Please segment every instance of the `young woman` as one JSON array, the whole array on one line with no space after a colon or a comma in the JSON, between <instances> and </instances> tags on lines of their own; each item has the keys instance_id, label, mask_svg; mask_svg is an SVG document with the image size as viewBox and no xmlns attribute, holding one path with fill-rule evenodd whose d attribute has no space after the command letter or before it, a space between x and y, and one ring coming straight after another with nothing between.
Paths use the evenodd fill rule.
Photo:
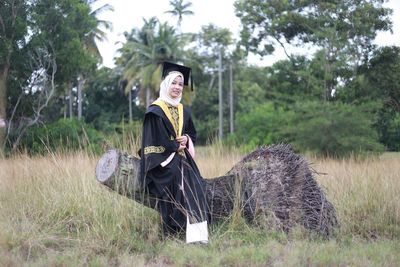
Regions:
<instances>
[{"instance_id":1,"label":"young woman","mask_svg":"<svg viewBox=\"0 0 400 267\"><path fill-rule=\"evenodd\" d=\"M207 221L208 215L204 187L204 182L194 160L194 145L196 138L196 131L192 120L190 111L180 103L184 85L187 81L181 71L175 70L167 73L160 85L160 97L148 107L144 118L141 151L141 182L150 194L155 196L158 200L157 206L161 214L164 234L171 235L186 230L186 243L198 242L208 243Z\"/></svg>"}]
</instances>

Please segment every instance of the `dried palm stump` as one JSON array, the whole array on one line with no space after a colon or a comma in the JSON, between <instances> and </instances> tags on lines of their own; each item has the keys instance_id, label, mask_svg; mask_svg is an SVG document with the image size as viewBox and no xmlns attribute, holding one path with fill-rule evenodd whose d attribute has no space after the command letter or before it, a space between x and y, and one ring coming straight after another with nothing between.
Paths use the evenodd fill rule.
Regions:
<instances>
[{"instance_id":1,"label":"dried palm stump","mask_svg":"<svg viewBox=\"0 0 400 267\"><path fill-rule=\"evenodd\" d=\"M206 195L212 221L230 216L235 209L240 209L243 215L249 222L263 225L270 228L288 231L297 224L302 225L307 229L314 231L325 236L330 236L338 224L335 208L328 200L324 192L317 183L306 159L292 151L291 145L279 144L260 147L247 155L240 161L225 175L220 177L205 179L206 185ZM99 160L96 167L96 177L98 181L117 192L149 207L155 208L156 200L149 195L140 187L138 179L140 159L118 150L109 150Z\"/></svg>"}]
</instances>

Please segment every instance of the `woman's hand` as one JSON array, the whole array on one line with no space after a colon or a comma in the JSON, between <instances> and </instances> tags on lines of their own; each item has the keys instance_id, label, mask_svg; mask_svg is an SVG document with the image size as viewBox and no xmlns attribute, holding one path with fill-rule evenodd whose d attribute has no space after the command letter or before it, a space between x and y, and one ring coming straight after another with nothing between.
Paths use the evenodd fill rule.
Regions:
<instances>
[{"instance_id":1,"label":"woman's hand","mask_svg":"<svg viewBox=\"0 0 400 267\"><path fill-rule=\"evenodd\" d=\"M177 137L176 140L177 141L181 144L179 145L186 147L188 142L188 137L185 135L184 135Z\"/></svg>"},{"instance_id":2,"label":"woman's hand","mask_svg":"<svg viewBox=\"0 0 400 267\"><path fill-rule=\"evenodd\" d=\"M187 147L184 145L183 145L180 143L178 150L179 151L177 152L182 151Z\"/></svg>"}]
</instances>

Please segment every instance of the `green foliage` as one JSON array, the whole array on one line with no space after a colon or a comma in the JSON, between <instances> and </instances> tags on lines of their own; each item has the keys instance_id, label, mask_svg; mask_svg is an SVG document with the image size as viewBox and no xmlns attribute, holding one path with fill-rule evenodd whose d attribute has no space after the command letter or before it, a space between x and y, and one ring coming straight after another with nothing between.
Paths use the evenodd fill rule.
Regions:
<instances>
[{"instance_id":1,"label":"green foliage","mask_svg":"<svg viewBox=\"0 0 400 267\"><path fill-rule=\"evenodd\" d=\"M370 103L378 101L380 105L376 110L377 119L373 126L378 132L380 142L386 146L388 150L395 151L399 151L400 137L400 129L398 119L400 112L400 47L391 46L393 47L383 47L374 51L366 62L358 68L355 76L349 80L344 88L338 92L337 99L344 102L353 104Z\"/></svg>"},{"instance_id":2,"label":"green foliage","mask_svg":"<svg viewBox=\"0 0 400 267\"><path fill-rule=\"evenodd\" d=\"M86 100L84 104L85 122L92 124L96 129L107 134L114 132L115 126L123 121L127 122L129 119L129 101L128 96L124 91L124 86L119 81L121 77L115 73L115 71L105 68L101 68L86 82ZM141 120L144 115L144 108L135 105L136 98L132 98L132 120Z\"/></svg>"},{"instance_id":3,"label":"green foliage","mask_svg":"<svg viewBox=\"0 0 400 267\"><path fill-rule=\"evenodd\" d=\"M78 0L40 0L36 1L5 1L6 9L1 8L0 17L1 22L6 18L6 23L0 32L0 72L5 74L0 76L0 113L3 113L3 108L7 106L7 116L0 114L0 117L7 117L8 121L12 119L12 125L24 126L24 122L34 120L32 117L39 117L42 122L58 120L63 114L63 97L66 89L71 90L77 79L78 75L87 75L95 69L98 58L89 52L85 43L87 35L97 26L95 18L90 15L90 8L87 2ZM47 81L55 91L48 94L50 86L44 86L44 82L40 83L41 80ZM3 49L3 40L9 43L7 49ZM3 81L7 79L7 87L3 86ZM47 110L42 110L43 105L50 108ZM45 72L48 76L45 80L43 77ZM4 94L3 90L7 90L7 96ZM8 33L3 36L3 31ZM53 81L53 71L55 76Z\"/></svg>"},{"instance_id":4,"label":"green foliage","mask_svg":"<svg viewBox=\"0 0 400 267\"><path fill-rule=\"evenodd\" d=\"M22 49L25 44L24 38L27 32L27 18L28 14L29 2L20 0L18 1L2 1L0 11L0 19L2 23L2 27L0 31L0 67L1 69L5 66L10 64L11 55L15 56Z\"/></svg>"},{"instance_id":5,"label":"green foliage","mask_svg":"<svg viewBox=\"0 0 400 267\"><path fill-rule=\"evenodd\" d=\"M110 124L110 129L112 126L113 132L108 132L107 137L106 145L111 148L116 148L120 149L124 151L131 151L131 155L138 156L137 152L141 145L142 120L134 120L136 121L127 122L121 121L120 123L116 123Z\"/></svg>"},{"instance_id":6,"label":"green foliage","mask_svg":"<svg viewBox=\"0 0 400 267\"><path fill-rule=\"evenodd\" d=\"M377 132L371 127L373 116L367 108L337 103L321 102L300 102L286 109L276 106L271 102L254 107L251 112L239 114L237 118L237 132L229 139L237 144L241 144L249 148L264 144L279 143L283 142L290 143L298 150L302 152L311 152L322 156L343 157L368 152L380 152L385 149L379 142Z\"/></svg>"},{"instance_id":7,"label":"green foliage","mask_svg":"<svg viewBox=\"0 0 400 267\"><path fill-rule=\"evenodd\" d=\"M155 16L146 21L144 18L144 25L141 29L136 28L132 29L130 33L125 32L125 36L127 41L119 50L121 56L116 61L117 65L122 68L123 78L126 82L125 87L125 91L131 90L134 86L139 89L141 105L149 106L150 99L155 99L158 91L161 80L161 66L163 61L177 61L182 60L182 53L185 39L176 32L175 28L165 23L160 22Z\"/></svg>"},{"instance_id":8,"label":"green foliage","mask_svg":"<svg viewBox=\"0 0 400 267\"><path fill-rule=\"evenodd\" d=\"M377 130L379 134L379 138L380 142L386 146L387 150L392 151L400 151L400 112L395 112L392 110L383 108L377 112L378 116L377 120L373 126Z\"/></svg>"},{"instance_id":9,"label":"green foliage","mask_svg":"<svg viewBox=\"0 0 400 267\"><path fill-rule=\"evenodd\" d=\"M235 68L234 73L234 85L235 112L247 112L251 110L255 106L262 103L267 100L270 92L270 87L267 86L268 81L269 80L265 78L268 77L268 68L265 69L256 67L248 67L244 68Z\"/></svg>"},{"instance_id":10,"label":"green foliage","mask_svg":"<svg viewBox=\"0 0 400 267\"><path fill-rule=\"evenodd\" d=\"M383 1L379 0L369 1L365 0L357 1L314 1L310 0L302 1L261 1L251 0L249 1L235 1L235 7L236 15L241 19L243 26L241 34L243 44L251 51L257 52L263 55L270 53L274 50L272 43L269 38L274 39L283 43L292 43L297 44L312 43L324 47L333 46L331 47L358 46L361 48L366 48L368 43L372 41L378 30L388 30L391 25L389 17L391 10L382 6ZM352 45L350 40L354 40Z\"/></svg>"},{"instance_id":11,"label":"green foliage","mask_svg":"<svg viewBox=\"0 0 400 267\"><path fill-rule=\"evenodd\" d=\"M307 100L323 100L324 92L323 75L319 74L322 67L317 54L311 61L302 56L293 57L289 60L282 60L275 63L270 67L266 68L265 88L268 88L267 95L267 99L272 99L278 103L283 105L287 104L291 104L298 101L302 101L302 99L307 98Z\"/></svg>"},{"instance_id":12,"label":"green foliage","mask_svg":"<svg viewBox=\"0 0 400 267\"><path fill-rule=\"evenodd\" d=\"M205 144L209 138L213 138L217 134L218 128L218 92L215 90L209 90L205 88L199 88L196 93L196 98L192 106L192 111L193 119L196 129L198 137L196 142L199 144Z\"/></svg>"},{"instance_id":13,"label":"green foliage","mask_svg":"<svg viewBox=\"0 0 400 267\"><path fill-rule=\"evenodd\" d=\"M282 132L285 126L289 123L290 119L293 115L290 111L286 111L282 108L276 108L272 102L268 102L264 104L255 106L251 111L238 114L236 122L236 131L234 135L230 137L230 141L243 145L246 149L251 149L259 145L277 143L283 142L284 136Z\"/></svg>"},{"instance_id":14,"label":"green foliage","mask_svg":"<svg viewBox=\"0 0 400 267\"><path fill-rule=\"evenodd\" d=\"M293 119L286 128L285 131L291 142L298 149L302 151L310 151L318 155L324 156L343 157L368 152L381 152L385 149L379 142L377 133L371 126L373 122L374 116L367 107L359 106L353 106L339 103L321 102L304 102L295 106L293 110L294 114Z\"/></svg>"},{"instance_id":15,"label":"green foliage","mask_svg":"<svg viewBox=\"0 0 400 267\"><path fill-rule=\"evenodd\" d=\"M83 149L93 153L100 153L102 144L104 138L102 134L89 125L77 119L61 119L55 122L42 125L38 125L28 128L27 132L22 138L18 150L25 150L30 154L43 154L54 151L74 151ZM16 132L11 135L10 139L11 143L17 137L18 133Z\"/></svg>"},{"instance_id":16,"label":"green foliage","mask_svg":"<svg viewBox=\"0 0 400 267\"><path fill-rule=\"evenodd\" d=\"M60 83L70 82L76 79L77 75L83 72L93 71L98 60L85 48L86 35L97 27L95 18L90 15L90 8L87 3L77 0L62 1L50 0L39 0L35 5L32 12L32 18L34 22L32 26L34 33L31 43L36 46L41 45L46 42L51 44L56 56L57 68L56 80Z\"/></svg>"},{"instance_id":17,"label":"green foliage","mask_svg":"<svg viewBox=\"0 0 400 267\"><path fill-rule=\"evenodd\" d=\"M218 54L218 50L216 49L220 49L225 46L232 44L232 34L229 29L225 28L220 28L213 24L210 24L203 26L199 38L200 41L203 45L211 50L215 50L212 52L214 55Z\"/></svg>"},{"instance_id":18,"label":"green foliage","mask_svg":"<svg viewBox=\"0 0 400 267\"><path fill-rule=\"evenodd\" d=\"M205 25L198 34L186 34L154 17L144 21L144 26L125 33L127 41L122 46L115 70L95 69L98 59L94 39L105 37L99 26L104 25L106 29L110 24L96 18L95 14L111 8L107 5L91 12L90 5L98 1L62 0L39 0L35 1L5 1L0 13L5 28L0 33L0 68L4 70L11 69L0 82L7 80L7 86L0 83L0 93L7 87L7 97L0 95L0 108L7 107L7 120L13 115L12 127L20 126L35 115L35 104L39 102L38 95L44 91L37 88L28 89L29 79L37 69L30 67L33 52L41 51L48 56L55 55L57 67L55 83L56 92L40 115L40 121L44 124L55 122L66 115L66 93L76 86L77 75L86 79L83 101L79 101L83 106L84 121L103 133L113 142L125 134L129 116L129 104L132 104L132 124L139 123L143 117L145 103L156 98L161 75L160 63L165 60L179 61L192 67L196 95L193 103L185 90L184 104L191 105L198 134L198 144L204 144L218 133L217 57L222 51L224 133L228 131L229 117L229 64L233 64L234 111L236 119L235 133L228 141L245 145L247 149L260 144L275 142L291 142L302 151L310 150L323 155L347 155L349 151L380 151L376 144L376 129L380 143L390 150L400 150L399 107L399 87L400 55L398 47L375 48L372 42L378 30L384 31L391 28L390 9L384 7L381 0L341 1L319 2L309 0L303 1L235 1L235 9L243 24L240 43L234 40L229 29L219 28L212 24ZM287 54L288 60L279 61L269 67L247 66L243 60L243 49L265 55L274 51L276 40L282 47L288 45L312 45L318 49L312 58ZM170 1L176 15L185 15L190 2ZM308 101L319 101L323 99L348 103L331 107L327 104ZM11 15L11 5L15 5L17 14L14 23ZM71 101L74 109L77 96L72 89ZM129 90L133 95L131 102L126 98ZM352 140L353 133L347 129L352 128L358 129ZM133 136L137 136L135 126L130 130ZM362 115L365 106L371 110ZM346 115L357 114L346 121ZM319 133L328 130L332 135ZM376 101L382 104L379 109L376 105ZM360 126L360 121L365 124L365 129ZM363 105L354 108L347 105ZM334 146L339 151L332 151Z\"/></svg>"},{"instance_id":19,"label":"green foliage","mask_svg":"<svg viewBox=\"0 0 400 267\"><path fill-rule=\"evenodd\" d=\"M241 20L242 24L241 41L248 51L254 52L263 56L273 53L276 43L285 48L286 43L299 46L306 44L311 44L319 50L325 90L324 99L330 100L340 80L348 68L356 65L361 61L363 56L371 50L372 42L378 31L388 31L391 27L391 22L389 18L392 10L382 6L383 1L379 0L341 1L315 1L311 0L299 1L235 1L236 14ZM293 55L286 54L290 57Z\"/></svg>"},{"instance_id":20,"label":"green foliage","mask_svg":"<svg viewBox=\"0 0 400 267\"><path fill-rule=\"evenodd\" d=\"M172 16L176 16L178 19L178 24L177 22L178 29L180 29L182 20L184 15L192 15L195 13L192 11L188 9L192 6L192 3L191 2L183 3L184 0L171 0L169 3L173 9L166 11L163 13L168 13L172 15Z\"/></svg>"},{"instance_id":21,"label":"green foliage","mask_svg":"<svg viewBox=\"0 0 400 267\"><path fill-rule=\"evenodd\" d=\"M10 105L7 96L9 91L8 86L9 75L13 72L20 72L17 67L25 68L22 63L25 54L24 52L26 44L25 37L28 31L28 25L27 21L29 4L28 1L19 0L15 1L4 1L2 0L0 6L0 85L0 119L5 120L7 119L7 109ZM0 125L0 154L2 154L5 141L5 127ZM18 83L23 84L23 81Z\"/></svg>"}]
</instances>

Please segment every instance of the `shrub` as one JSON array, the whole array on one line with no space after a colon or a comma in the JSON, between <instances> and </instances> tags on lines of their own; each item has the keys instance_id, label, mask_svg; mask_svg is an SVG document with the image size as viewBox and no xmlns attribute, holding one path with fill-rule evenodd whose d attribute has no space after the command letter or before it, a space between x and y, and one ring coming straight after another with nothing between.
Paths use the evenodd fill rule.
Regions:
<instances>
[{"instance_id":1,"label":"shrub","mask_svg":"<svg viewBox=\"0 0 400 267\"><path fill-rule=\"evenodd\" d=\"M229 137L229 141L238 144L243 145L247 150L259 145L266 144L278 143L287 141L283 130L290 121L293 114L291 111L286 111L280 107L275 107L272 102L270 102L255 106L250 112L237 114L236 126L236 130L235 134Z\"/></svg>"},{"instance_id":2,"label":"shrub","mask_svg":"<svg viewBox=\"0 0 400 267\"><path fill-rule=\"evenodd\" d=\"M50 151L73 151L81 149L84 149L92 153L101 153L101 145L104 139L102 134L89 125L77 119L61 119L55 122L42 125L38 125L28 128L25 134L22 138L18 146L18 150L25 150L30 154L43 154ZM17 137L18 133L14 131L11 135L9 143L13 143Z\"/></svg>"},{"instance_id":3,"label":"shrub","mask_svg":"<svg viewBox=\"0 0 400 267\"><path fill-rule=\"evenodd\" d=\"M281 143L291 143L296 150L303 152L311 152L317 155L324 156L343 157L371 152L380 152L384 150L384 146L379 143L379 138L376 131L372 126L375 116L371 114L365 106L358 106L340 103L311 101L307 102L299 102L286 108L276 107L271 103L264 103L253 108L249 113L237 115L237 131L230 139L239 144L243 144L247 147L253 147L264 144Z\"/></svg>"},{"instance_id":4,"label":"shrub","mask_svg":"<svg viewBox=\"0 0 400 267\"><path fill-rule=\"evenodd\" d=\"M318 155L323 156L343 157L371 152L383 152L384 146L379 143L379 138L376 131L372 126L375 116L369 112L367 106L358 106L340 103L326 102L317 102L303 102L294 106L293 110L295 115L292 121L285 130L295 147L303 151L310 151Z\"/></svg>"}]
</instances>

